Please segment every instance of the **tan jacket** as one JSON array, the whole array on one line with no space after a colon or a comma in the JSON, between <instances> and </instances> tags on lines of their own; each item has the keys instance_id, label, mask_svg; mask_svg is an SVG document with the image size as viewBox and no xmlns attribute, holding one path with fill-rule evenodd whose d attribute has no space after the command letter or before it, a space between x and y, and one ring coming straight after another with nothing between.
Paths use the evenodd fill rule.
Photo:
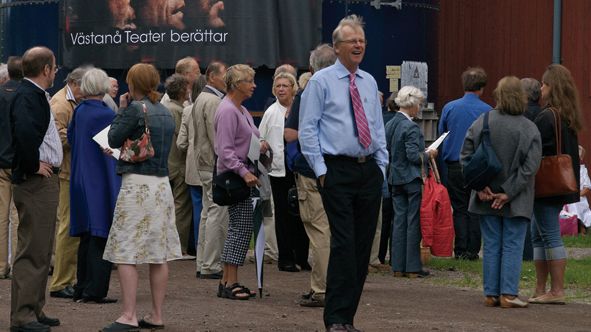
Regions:
<instances>
[{"instance_id":1,"label":"tan jacket","mask_svg":"<svg viewBox=\"0 0 591 332\"><path fill-rule=\"evenodd\" d=\"M198 96L192 108L185 108L181 125L181 129L177 141L177 146L182 150L187 150L186 174L185 181L188 185L202 185L197 170L213 172L214 162L214 140L215 136L214 127L214 120L216 111L222 99L206 87L202 93Z\"/></svg>"},{"instance_id":2,"label":"tan jacket","mask_svg":"<svg viewBox=\"0 0 591 332\"><path fill-rule=\"evenodd\" d=\"M67 130L71 120L72 120L74 108L78 105L75 101L66 100L67 90L67 84L66 86L54 94L50 101L50 105L54 116L55 122L63 148L63 160L61 166L61 171L58 178L69 180L70 178L71 148L67 139Z\"/></svg>"},{"instance_id":3,"label":"tan jacket","mask_svg":"<svg viewBox=\"0 0 591 332\"><path fill-rule=\"evenodd\" d=\"M183 176L185 172L186 152L179 149L174 142L176 142L179 132L181 124L181 120L183 111L183 107L179 102L172 100L161 102L171 113L174 119L175 123L175 130L172 141L173 142L168 158L168 162L169 172L180 171Z\"/></svg>"}]
</instances>

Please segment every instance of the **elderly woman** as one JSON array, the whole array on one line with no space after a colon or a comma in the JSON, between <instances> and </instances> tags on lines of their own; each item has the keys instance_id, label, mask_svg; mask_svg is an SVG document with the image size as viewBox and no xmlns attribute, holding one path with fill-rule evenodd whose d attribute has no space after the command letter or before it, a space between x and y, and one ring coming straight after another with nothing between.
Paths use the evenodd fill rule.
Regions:
<instances>
[{"instance_id":1,"label":"elderly woman","mask_svg":"<svg viewBox=\"0 0 591 332\"><path fill-rule=\"evenodd\" d=\"M113 213L121 181L115 170L116 160L110 156L111 151L103 151L92 138L114 121L115 113L101 100L111 86L105 72L99 69L89 69L82 78L80 88L85 100L75 109L73 118L68 128L68 141L71 147L72 154L70 188L70 236L80 237L77 268L77 283L74 287L74 300L85 302L107 303L116 301L106 298L109 287L112 263L102 259L112 221Z\"/></svg>"},{"instance_id":2,"label":"elderly woman","mask_svg":"<svg viewBox=\"0 0 591 332\"><path fill-rule=\"evenodd\" d=\"M558 217L563 205L579 201L579 193L545 198L536 198L534 205L535 220L531 226L532 240L534 248L534 259L537 279L535 292L528 302L539 304L565 304L564 287L564 276L566 264L566 251L561 238ZM570 72L566 67L558 64L551 64L543 75L541 88L542 102L545 108L535 119L535 123L541 134L543 156L555 155L557 151L557 145L555 133L555 122L552 110L556 111L560 121L562 137L561 152L571 156L573 170L577 183L577 188L580 188L580 161L578 153L578 143L577 132L582 129L581 113L577 88ZM551 286L550 291L546 293L546 284L549 273L551 277Z\"/></svg>"},{"instance_id":3,"label":"elderly woman","mask_svg":"<svg viewBox=\"0 0 591 332\"><path fill-rule=\"evenodd\" d=\"M280 271L299 272L296 262L302 269L311 270L311 266L307 263L309 242L301 221L298 217L288 213L288 190L296 184L293 172L287 168L285 146L283 136L285 120L289 114L294 98L298 88L295 77L291 74L286 72L281 72L274 77L273 92L277 99L265 112L259 127L261 135L261 144L273 152L273 159L269 175L271 184L274 207L275 227L278 249L278 267Z\"/></svg>"},{"instance_id":4,"label":"elderly woman","mask_svg":"<svg viewBox=\"0 0 591 332\"><path fill-rule=\"evenodd\" d=\"M499 81L493 94L497 103L496 108L487 113L492 146L502 166L500 173L481 192L472 191L469 206L470 212L480 215L481 230L483 239L483 284L486 306L500 306L504 308L524 308L528 304L518 298L524 241L533 209L535 175L541 159L541 141L536 126L524 116L527 98L518 78L509 75ZM462 160L473 154L480 143L485 115L481 115L468 130L461 153Z\"/></svg>"},{"instance_id":5,"label":"elderly woman","mask_svg":"<svg viewBox=\"0 0 591 332\"><path fill-rule=\"evenodd\" d=\"M423 277L429 275L428 271L423 271L420 257L420 246L421 236L419 211L421 202L424 168L429 158L434 158L437 154L436 150L425 151L423 134L418 126L412 119L418 114L421 104L424 100L424 95L418 88L411 86L405 86L399 91L395 101L400 109L386 125L386 137L390 158L388 182L392 187L392 197L394 213L391 250L392 254L392 269L397 277L406 276L410 278Z\"/></svg>"},{"instance_id":6,"label":"elderly woman","mask_svg":"<svg viewBox=\"0 0 591 332\"><path fill-rule=\"evenodd\" d=\"M176 225L179 235L183 256L187 255L193 212L189 188L185 182L185 175L186 151L181 151L176 144L172 144L168 160L169 178L174 196ZM188 99L189 93L189 82L186 77L180 74L174 74L166 80L165 84L166 92L169 98L161 103L168 109L174 118L175 124L175 129L172 142L176 142L181 123L183 108L183 103ZM198 229L198 224L194 226Z\"/></svg>"},{"instance_id":7,"label":"elderly woman","mask_svg":"<svg viewBox=\"0 0 591 332\"><path fill-rule=\"evenodd\" d=\"M123 176L121 189L116 204L113 222L103 258L117 264L123 299L123 314L114 322L102 329L106 332L137 330L138 326L142 328L163 328L162 308L166 292L168 273L167 261L178 259L182 257L179 240L174 220L174 201L168 178L168 159L175 128L174 119L168 110L158 102L160 96L156 90L160 80L157 70L150 64L136 64L129 69L126 80L130 91L120 97L121 109L112 123L108 136L110 147L120 148L127 139L138 139L148 126L154 151L154 156L142 162L130 163L119 159L116 171ZM139 320L136 313L136 298L138 278L136 264L149 264L150 284L152 299L152 308L150 314Z\"/></svg>"},{"instance_id":8,"label":"elderly woman","mask_svg":"<svg viewBox=\"0 0 591 332\"><path fill-rule=\"evenodd\" d=\"M229 170L240 175L247 185L252 188L258 184L255 167L248 159L248 153L253 134L257 139L260 135L249 112L242 104L246 100L251 97L256 87L254 80L255 71L247 65L239 64L228 68L225 77L227 93L219 105L214 118L215 138L214 149L217 156L216 167L217 175ZM250 197L228 207L229 217L229 224L221 259L223 266L223 274L217 293L219 297L237 300L247 300L254 294L238 282L238 267L243 265L249 245L253 226L253 206L252 201ZM261 153L267 152L261 145ZM253 188L251 195L255 192Z\"/></svg>"}]
</instances>

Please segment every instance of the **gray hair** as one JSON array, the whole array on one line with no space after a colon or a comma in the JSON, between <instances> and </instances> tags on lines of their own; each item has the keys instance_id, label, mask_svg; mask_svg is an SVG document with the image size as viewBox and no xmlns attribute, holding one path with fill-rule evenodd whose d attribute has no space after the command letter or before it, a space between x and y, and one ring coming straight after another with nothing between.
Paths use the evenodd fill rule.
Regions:
<instances>
[{"instance_id":1,"label":"gray hair","mask_svg":"<svg viewBox=\"0 0 591 332\"><path fill-rule=\"evenodd\" d=\"M283 73L288 73L294 76L295 78L297 75L297 70L292 65L288 64L283 64L278 67L275 70L273 77L274 79L278 74Z\"/></svg>"},{"instance_id":2,"label":"gray hair","mask_svg":"<svg viewBox=\"0 0 591 332\"><path fill-rule=\"evenodd\" d=\"M333 32L332 37L332 41L333 45L342 40L341 37L341 31L344 26L348 26L356 30L361 29L363 32L364 24L363 18L354 14L345 17L340 21L338 25Z\"/></svg>"},{"instance_id":3,"label":"gray hair","mask_svg":"<svg viewBox=\"0 0 591 332\"><path fill-rule=\"evenodd\" d=\"M111 85L107 75L103 70L96 68L91 68L86 71L81 79L80 90L84 96L96 96L103 95L109 92Z\"/></svg>"},{"instance_id":4,"label":"gray hair","mask_svg":"<svg viewBox=\"0 0 591 332\"><path fill-rule=\"evenodd\" d=\"M395 98L395 103L401 108L409 108L420 104L424 101L425 97L421 90L413 86L404 86L399 90L397 95Z\"/></svg>"},{"instance_id":5,"label":"gray hair","mask_svg":"<svg viewBox=\"0 0 591 332\"><path fill-rule=\"evenodd\" d=\"M235 64L237 65L230 66L227 70L226 74L224 78L227 88L228 92L235 90L239 83L244 80L254 79L255 73L254 69L252 69L249 65L243 64Z\"/></svg>"},{"instance_id":6,"label":"gray hair","mask_svg":"<svg viewBox=\"0 0 591 332\"><path fill-rule=\"evenodd\" d=\"M312 73L310 72L306 72L302 74L301 74L298 79L298 84L301 89L304 89L310 79L312 75Z\"/></svg>"},{"instance_id":7,"label":"gray hair","mask_svg":"<svg viewBox=\"0 0 591 332\"><path fill-rule=\"evenodd\" d=\"M314 73L322 69L334 64L336 60L336 54L331 46L327 44L321 44L312 51L310 55L309 62L310 66Z\"/></svg>"},{"instance_id":8,"label":"gray hair","mask_svg":"<svg viewBox=\"0 0 591 332\"><path fill-rule=\"evenodd\" d=\"M522 88L523 88L527 95L528 100L533 102L537 102L539 100L541 93L541 86L540 82L533 78L524 78L520 80Z\"/></svg>"},{"instance_id":9,"label":"gray hair","mask_svg":"<svg viewBox=\"0 0 591 332\"><path fill-rule=\"evenodd\" d=\"M81 84L81 81L83 77L87 71L93 68L92 66L83 66L76 68L68 74L65 80L63 81L66 83L73 83L79 85Z\"/></svg>"},{"instance_id":10,"label":"gray hair","mask_svg":"<svg viewBox=\"0 0 591 332\"><path fill-rule=\"evenodd\" d=\"M283 72L276 75L275 76L273 82L272 94L275 96L275 85L278 79L287 79L291 84L292 95L296 94L298 89L298 85L296 79L292 74L287 72Z\"/></svg>"},{"instance_id":11,"label":"gray hair","mask_svg":"<svg viewBox=\"0 0 591 332\"><path fill-rule=\"evenodd\" d=\"M174 74L166 79L165 84L166 93L167 93L171 100L184 100L186 95L188 86L189 86L189 82L187 78L181 74Z\"/></svg>"}]
</instances>

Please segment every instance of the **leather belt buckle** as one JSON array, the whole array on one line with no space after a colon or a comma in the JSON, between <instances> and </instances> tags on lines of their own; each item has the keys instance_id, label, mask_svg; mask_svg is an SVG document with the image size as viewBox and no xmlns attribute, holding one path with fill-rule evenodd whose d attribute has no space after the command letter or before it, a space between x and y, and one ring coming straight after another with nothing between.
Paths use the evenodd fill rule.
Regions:
<instances>
[{"instance_id":1,"label":"leather belt buckle","mask_svg":"<svg viewBox=\"0 0 591 332\"><path fill-rule=\"evenodd\" d=\"M61 170L60 167L54 167L56 166L52 167L52 170L53 174L57 175L59 174Z\"/></svg>"}]
</instances>

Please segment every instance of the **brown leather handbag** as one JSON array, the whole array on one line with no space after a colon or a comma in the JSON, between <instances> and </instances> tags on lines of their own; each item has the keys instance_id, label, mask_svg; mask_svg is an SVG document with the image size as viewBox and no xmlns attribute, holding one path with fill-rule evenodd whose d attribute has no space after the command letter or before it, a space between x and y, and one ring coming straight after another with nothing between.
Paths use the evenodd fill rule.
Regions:
<instances>
[{"instance_id":1,"label":"brown leather handbag","mask_svg":"<svg viewBox=\"0 0 591 332\"><path fill-rule=\"evenodd\" d=\"M539 168L535 178L535 197L540 198L560 196L579 192L572 164L571 156L567 154L562 154L562 137L560 116L555 109L551 108L555 121L555 131L557 151L556 155L543 157Z\"/></svg>"}]
</instances>

